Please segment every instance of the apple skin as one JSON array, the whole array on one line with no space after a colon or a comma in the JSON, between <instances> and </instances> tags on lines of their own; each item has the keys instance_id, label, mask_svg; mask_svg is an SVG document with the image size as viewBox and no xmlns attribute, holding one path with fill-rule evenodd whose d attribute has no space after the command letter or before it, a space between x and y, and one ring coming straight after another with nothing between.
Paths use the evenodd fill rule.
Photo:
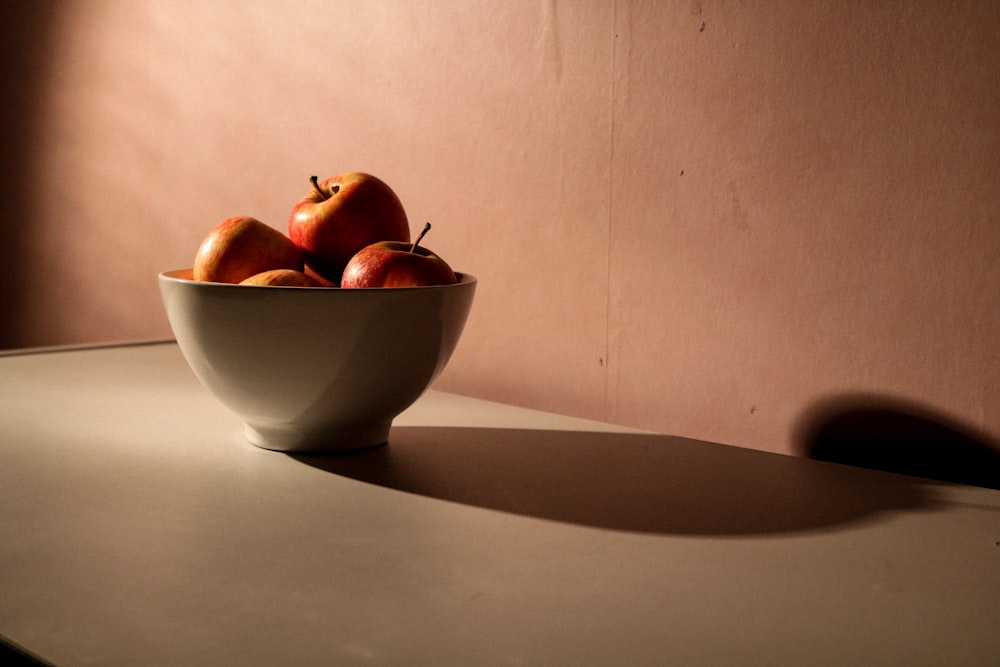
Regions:
<instances>
[{"instance_id":1,"label":"apple skin","mask_svg":"<svg viewBox=\"0 0 1000 667\"><path fill-rule=\"evenodd\" d=\"M335 284L339 282L346 264L360 250L373 243L381 241L410 241L409 222L400 200L386 183L374 176L360 172L347 172L319 182L294 206L289 221L289 237L302 251L305 264L318 275Z\"/></svg>"},{"instance_id":2,"label":"apple skin","mask_svg":"<svg viewBox=\"0 0 1000 667\"><path fill-rule=\"evenodd\" d=\"M197 252L193 267L193 280L213 282L238 283L251 276L272 269L290 269L300 271L304 269L302 254L299 248L283 233L252 217L246 216L234 216L224 220L214 227L203 240Z\"/></svg>"},{"instance_id":3,"label":"apple skin","mask_svg":"<svg viewBox=\"0 0 1000 667\"><path fill-rule=\"evenodd\" d=\"M304 273L319 283L319 286L326 287L335 287L339 285L339 281L335 283L324 278L311 269L307 265L304 270Z\"/></svg>"},{"instance_id":4,"label":"apple skin","mask_svg":"<svg viewBox=\"0 0 1000 667\"><path fill-rule=\"evenodd\" d=\"M270 286L311 287L318 287L322 286L319 281L303 272L290 269L273 269L256 274L241 281L239 285Z\"/></svg>"},{"instance_id":5,"label":"apple skin","mask_svg":"<svg viewBox=\"0 0 1000 667\"><path fill-rule=\"evenodd\" d=\"M341 288L364 288L409 287L447 285L457 283L457 277L448 264L436 254L420 245L411 252L412 245L406 242L384 241L369 245L354 255L345 268L341 281Z\"/></svg>"}]
</instances>

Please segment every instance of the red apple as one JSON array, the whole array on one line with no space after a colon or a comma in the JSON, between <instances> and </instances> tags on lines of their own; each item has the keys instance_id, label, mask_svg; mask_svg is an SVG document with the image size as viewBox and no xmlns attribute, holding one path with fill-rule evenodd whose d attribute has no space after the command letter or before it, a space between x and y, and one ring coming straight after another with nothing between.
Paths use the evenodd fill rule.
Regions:
<instances>
[{"instance_id":1,"label":"red apple","mask_svg":"<svg viewBox=\"0 0 1000 667\"><path fill-rule=\"evenodd\" d=\"M320 287L321 283L312 277L303 272L290 269L274 269L253 275L241 281L239 285L274 286L315 287Z\"/></svg>"},{"instance_id":2,"label":"red apple","mask_svg":"<svg viewBox=\"0 0 1000 667\"><path fill-rule=\"evenodd\" d=\"M256 219L248 216L233 216L216 225L203 240L197 252L193 268L193 279L200 281L238 283L251 276L272 269L290 269L302 271L304 267L300 249L284 234Z\"/></svg>"},{"instance_id":3,"label":"red apple","mask_svg":"<svg viewBox=\"0 0 1000 667\"><path fill-rule=\"evenodd\" d=\"M427 223L422 233L414 243L394 241L382 241L367 246L353 256L345 268L341 281L341 288L415 287L453 284L457 283L457 277L448 264L436 254L418 244L430 228L431 224Z\"/></svg>"},{"instance_id":4,"label":"red apple","mask_svg":"<svg viewBox=\"0 0 1000 667\"><path fill-rule=\"evenodd\" d=\"M306 265L320 276L334 283L339 282L345 266L356 253L370 244L381 241L395 241L408 242L410 238L407 216L399 199L388 185L374 176L358 172L349 172L319 182L315 175L310 179L314 187L294 206L289 222L289 235L292 241L301 248Z\"/></svg>"}]
</instances>

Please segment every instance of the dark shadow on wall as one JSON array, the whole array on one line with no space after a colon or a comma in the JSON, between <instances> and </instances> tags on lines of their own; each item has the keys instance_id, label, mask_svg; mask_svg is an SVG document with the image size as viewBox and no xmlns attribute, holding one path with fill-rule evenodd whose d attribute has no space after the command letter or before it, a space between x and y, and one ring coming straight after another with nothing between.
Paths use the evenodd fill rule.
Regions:
<instances>
[{"instance_id":1,"label":"dark shadow on wall","mask_svg":"<svg viewBox=\"0 0 1000 667\"><path fill-rule=\"evenodd\" d=\"M29 261L25 256L25 233L32 227L32 185L30 164L38 149L38 138L43 130L42 124L45 89L49 78L52 31L59 4L54 0L33 0L29 2L0 2L0 100L0 180L3 184L3 192L0 196L0 261L4 268L4 279L0 281L0 348L20 347L28 344L19 325L26 305L21 296L26 290L16 277L26 272L18 270L19 263Z\"/></svg>"},{"instance_id":2,"label":"dark shadow on wall","mask_svg":"<svg viewBox=\"0 0 1000 667\"><path fill-rule=\"evenodd\" d=\"M846 394L820 400L804 412L797 426L795 441L798 454L814 459L956 483L1000 489L1000 443L976 429L927 406L887 396L871 394Z\"/></svg>"}]
</instances>

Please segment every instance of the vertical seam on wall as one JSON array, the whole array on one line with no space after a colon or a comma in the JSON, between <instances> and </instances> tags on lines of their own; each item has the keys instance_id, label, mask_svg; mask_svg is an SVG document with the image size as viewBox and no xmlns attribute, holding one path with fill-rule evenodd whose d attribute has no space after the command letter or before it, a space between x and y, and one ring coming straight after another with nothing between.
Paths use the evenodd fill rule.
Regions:
<instances>
[{"instance_id":1,"label":"vertical seam on wall","mask_svg":"<svg viewBox=\"0 0 1000 667\"><path fill-rule=\"evenodd\" d=\"M609 141L607 198L607 230L605 251L606 255L604 339L602 420L608 421L610 417L610 378L611 374L610 343L610 328L612 259L611 254L613 221L615 130L615 73L617 42L617 0L612 0L611 5L612 20L610 30L611 42L611 52L609 78Z\"/></svg>"}]
</instances>

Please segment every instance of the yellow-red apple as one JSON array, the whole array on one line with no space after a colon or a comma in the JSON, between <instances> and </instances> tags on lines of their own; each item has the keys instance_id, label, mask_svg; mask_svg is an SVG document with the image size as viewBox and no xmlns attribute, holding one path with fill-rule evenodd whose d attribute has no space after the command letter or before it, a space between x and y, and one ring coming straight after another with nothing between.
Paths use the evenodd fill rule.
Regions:
<instances>
[{"instance_id":1,"label":"yellow-red apple","mask_svg":"<svg viewBox=\"0 0 1000 667\"><path fill-rule=\"evenodd\" d=\"M246 216L233 216L215 226L203 240L197 252L193 267L193 279L201 281L237 283L251 276L271 269L289 269L302 271L304 267L301 250L281 232L252 217Z\"/></svg>"},{"instance_id":2,"label":"yellow-red apple","mask_svg":"<svg viewBox=\"0 0 1000 667\"><path fill-rule=\"evenodd\" d=\"M321 283L314 278L301 271L289 269L273 269L256 274L241 281L239 285L274 286L309 287L320 287Z\"/></svg>"}]
</instances>

